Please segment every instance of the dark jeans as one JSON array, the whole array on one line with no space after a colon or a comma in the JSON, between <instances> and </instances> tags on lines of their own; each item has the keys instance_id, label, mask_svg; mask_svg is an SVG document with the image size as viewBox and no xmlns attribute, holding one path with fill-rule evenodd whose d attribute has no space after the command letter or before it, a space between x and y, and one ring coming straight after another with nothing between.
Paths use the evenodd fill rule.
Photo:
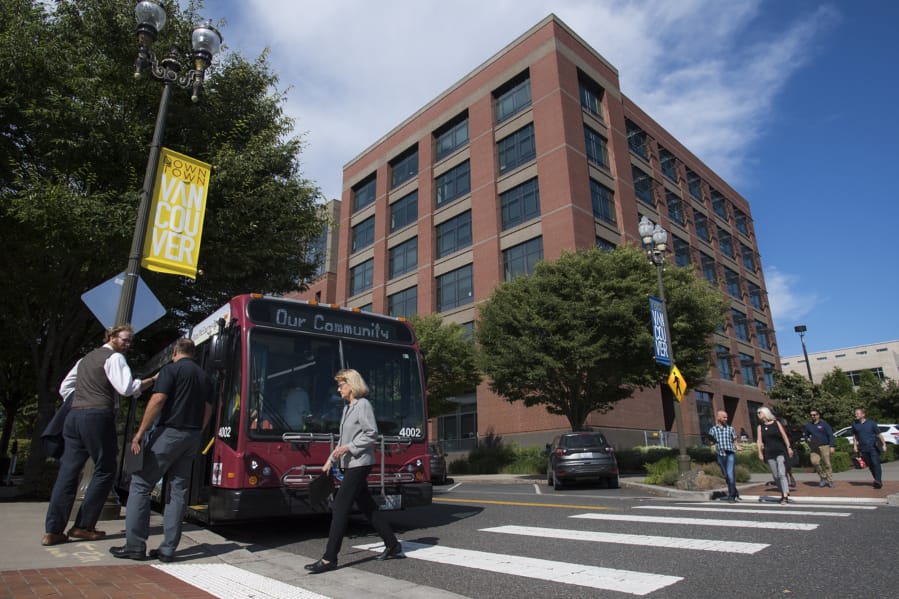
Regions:
<instances>
[{"instance_id":1,"label":"dark jeans","mask_svg":"<svg viewBox=\"0 0 899 599\"><path fill-rule=\"evenodd\" d=\"M65 447L56 481L54 485L45 521L45 533L60 534L64 532L78 489L80 473L89 457L94 463L94 472L74 522L74 528L94 528L114 482L117 451L114 412L104 409L72 409L66 418L63 430Z\"/></svg>"},{"instance_id":2,"label":"dark jeans","mask_svg":"<svg viewBox=\"0 0 899 599\"><path fill-rule=\"evenodd\" d=\"M332 514L328 542L323 559L329 562L336 561L339 553L347 526L348 518L354 502L360 511L371 524L384 542L386 547L393 547L398 541L389 524L379 511L377 505L371 495L367 483L367 477L371 470L372 466L361 466L347 469L332 506Z\"/></svg>"},{"instance_id":3,"label":"dark jeans","mask_svg":"<svg viewBox=\"0 0 899 599\"><path fill-rule=\"evenodd\" d=\"M736 487L735 480L735 461L736 453L730 452L723 455L719 453L717 457L718 464L727 483L728 487L728 495L731 499L737 497L739 494Z\"/></svg>"},{"instance_id":4,"label":"dark jeans","mask_svg":"<svg viewBox=\"0 0 899 599\"><path fill-rule=\"evenodd\" d=\"M881 482L882 478L882 473L880 457L880 453L875 446L874 448L862 449L859 451L866 462L871 473L875 481Z\"/></svg>"}]
</instances>

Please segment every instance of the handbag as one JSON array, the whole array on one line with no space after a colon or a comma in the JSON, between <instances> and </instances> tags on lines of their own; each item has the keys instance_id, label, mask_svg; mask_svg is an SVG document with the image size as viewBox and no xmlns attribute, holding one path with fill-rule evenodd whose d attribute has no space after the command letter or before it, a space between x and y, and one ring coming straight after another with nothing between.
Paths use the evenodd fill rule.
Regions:
<instances>
[{"instance_id":1,"label":"handbag","mask_svg":"<svg viewBox=\"0 0 899 599\"><path fill-rule=\"evenodd\" d=\"M65 420L70 410L74 396L74 392L72 392L66 398L60 407L48 423L41 435L41 447L46 458L60 459L64 452L64 444L63 431Z\"/></svg>"},{"instance_id":2,"label":"handbag","mask_svg":"<svg viewBox=\"0 0 899 599\"><path fill-rule=\"evenodd\" d=\"M308 488L309 492L309 501L312 508L318 510L326 511L328 506L328 501L335 488L333 478L329 472L324 472L311 481Z\"/></svg>"}]
</instances>

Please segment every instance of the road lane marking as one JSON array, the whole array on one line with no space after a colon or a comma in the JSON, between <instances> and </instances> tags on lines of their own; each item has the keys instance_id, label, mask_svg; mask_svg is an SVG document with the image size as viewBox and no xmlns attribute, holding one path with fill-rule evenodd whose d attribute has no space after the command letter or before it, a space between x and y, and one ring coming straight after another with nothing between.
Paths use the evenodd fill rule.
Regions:
<instances>
[{"instance_id":1,"label":"road lane marking","mask_svg":"<svg viewBox=\"0 0 899 599\"><path fill-rule=\"evenodd\" d=\"M724 540L709 540L659 536L622 534L590 531L532 527L524 526L509 525L482 529L480 531L535 537L643 546L655 548L665 548L747 554L754 554L768 547L770 544L739 542Z\"/></svg>"},{"instance_id":2,"label":"road lane marking","mask_svg":"<svg viewBox=\"0 0 899 599\"><path fill-rule=\"evenodd\" d=\"M847 517L853 515L848 512L825 512L800 510L778 511L773 512L769 509L747 508L732 508L708 506L706 507L686 507L664 506L634 506L634 509L663 510L670 511L692 511L724 513L740 513L751 514L782 515L791 516L795 515L812 516L835 517Z\"/></svg>"},{"instance_id":3,"label":"road lane marking","mask_svg":"<svg viewBox=\"0 0 899 599\"><path fill-rule=\"evenodd\" d=\"M542 491L539 484L535 483L534 485L535 493L538 495L542 495Z\"/></svg>"},{"instance_id":4,"label":"road lane marking","mask_svg":"<svg viewBox=\"0 0 899 599\"><path fill-rule=\"evenodd\" d=\"M153 564L154 567L193 586L221 599L329 599L325 596L227 564Z\"/></svg>"},{"instance_id":5,"label":"road lane marking","mask_svg":"<svg viewBox=\"0 0 899 599\"><path fill-rule=\"evenodd\" d=\"M403 550L408 558L498 573L604 590L611 590L634 595L645 595L683 580L681 577L575 564L506 554L502 554L402 541ZM384 548L383 542L353 546L357 549L379 552Z\"/></svg>"},{"instance_id":6,"label":"road lane marking","mask_svg":"<svg viewBox=\"0 0 899 599\"><path fill-rule=\"evenodd\" d=\"M738 528L736 527L747 528L787 530L815 530L819 524L792 522L776 522L744 520L732 520L716 519L639 516L619 514L599 514L591 513L568 516L572 518L578 518L611 521L636 522L664 524L678 524L696 526L708 526Z\"/></svg>"},{"instance_id":7,"label":"road lane marking","mask_svg":"<svg viewBox=\"0 0 899 599\"><path fill-rule=\"evenodd\" d=\"M461 499L456 499L438 498L434 497L431 501L436 502L455 504L457 503L474 504L483 504L512 506L531 507L545 507L596 510L609 510L614 508L599 506L562 504L555 504L531 502L520 502L493 500Z\"/></svg>"}]
</instances>

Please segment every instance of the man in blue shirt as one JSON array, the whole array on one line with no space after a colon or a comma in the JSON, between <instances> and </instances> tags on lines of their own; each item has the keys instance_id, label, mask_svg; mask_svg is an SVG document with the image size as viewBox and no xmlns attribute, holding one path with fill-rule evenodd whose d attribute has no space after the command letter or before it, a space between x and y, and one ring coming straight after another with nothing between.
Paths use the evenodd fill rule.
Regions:
<instances>
[{"instance_id":1,"label":"man in blue shirt","mask_svg":"<svg viewBox=\"0 0 899 599\"><path fill-rule=\"evenodd\" d=\"M811 409L810 414L811 420L805 426L803 432L811 450L810 458L819 476L819 487L834 487L832 475L831 456L835 449L835 440L831 426L822 419L819 409Z\"/></svg>"},{"instance_id":2,"label":"man in blue shirt","mask_svg":"<svg viewBox=\"0 0 899 599\"><path fill-rule=\"evenodd\" d=\"M882 488L880 456L880 451L887 451L886 443L875 421L866 419L865 409L855 409L856 420L852 425L854 451L861 454L867 463L874 479L873 485L876 490Z\"/></svg>"},{"instance_id":3,"label":"man in blue shirt","mask_svg":"<svg viewBox=\"0 0 899 599\"><path fill-rule=\"evenodd\" d=\"M726 411L721 410L716 413L717 420L716 425L709 429L708 435L714 439L717 447L717 461L728 486L728 501L734 502L740 499L735 482L735 467L736 451L742 450L736 440L736 434L732 426L728 425L728 417Z\"/></svg>"}]
</instances>

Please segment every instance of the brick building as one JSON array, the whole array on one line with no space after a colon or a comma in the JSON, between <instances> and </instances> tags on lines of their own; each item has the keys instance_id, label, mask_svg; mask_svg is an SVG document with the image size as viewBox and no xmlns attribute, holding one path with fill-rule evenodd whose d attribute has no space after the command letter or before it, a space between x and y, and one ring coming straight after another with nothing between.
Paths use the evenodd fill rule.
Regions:
<instances>
[{"instance_id":1,"label":"brick building","mask_svg":"<svg viewBox=\"0 0 899 599\"><path fill-rule=\"evenodd\" d=\"M757 405L767 402L764 391L779 360L749 203L621 92L617 69L552 14L383 136L344 167L342 197L332 243L337 268L316 281L300 296L396 315L440 313L444 318L473 328L478 305L500 281L530 272L537 260L557 258L563 250L640 242L636 226L643 215L669 230L670 260L678 266L691 264L728 294L731 304L726 326L716 336L709 383L683 399L685 431L691 443L714 422L714 410L727 409L736 428L751 429ZM438 418L432 433L450 449L464 449L489 431L524 445L541 444L568 426L566 419L494 396L483 383L473 394L458 398L458 413ZM658 388L639 393L604 415L591 415L587 424L601 427L618 445L666 442L676 446L670 397Z\"/></svg>"}]
</instances>

